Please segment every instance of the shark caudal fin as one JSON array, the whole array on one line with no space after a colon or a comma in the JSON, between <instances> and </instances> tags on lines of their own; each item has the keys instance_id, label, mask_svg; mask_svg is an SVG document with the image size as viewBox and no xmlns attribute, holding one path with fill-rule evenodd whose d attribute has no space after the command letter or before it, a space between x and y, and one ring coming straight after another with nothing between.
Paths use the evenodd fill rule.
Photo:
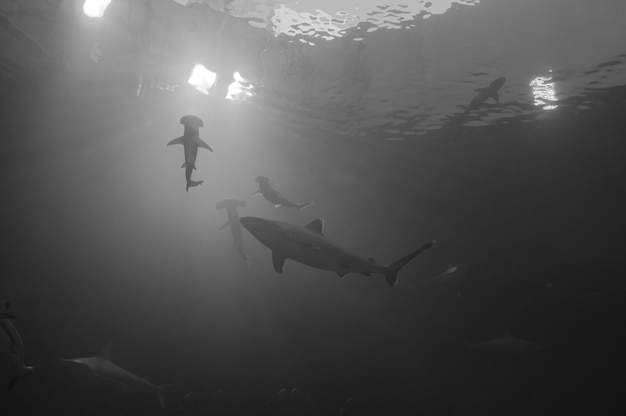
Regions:
<instances>
[{"instance_id":1,"label":"shark caudal fin","mask_svg":"<svg viewBox=\"0 0 626 416\"><path fill-rule=\"evenodd\" d=\"M296 204L295 207L298 211L302 211L301 210L310 206L313 205L314 202L308 202L304 203Z\"/></svg>"},{"instance_id":2,"label":"shark caudal fin","mask_svg":"<svg viewBox=\"0 0 626 416\"><path fill-rule=\"evenodd\" d=\"M387 271L384 274L386 280L389 285L393 287L397 284L398 280L397 274L402 268L408 264L411 260L424 251L432 247L436 242L435 240L429 242L413 252L394 262L386 266Z\"/></svg>"},{"instance_id":3,"label":"shark caudal fin","mask_svg":"<svg viewBox=\"0 0 626 416\"><path fill-rule=\"evenodd\" d=\"M10 380L8 385L8 389L9 391L13 389L18 380L26 376L34 373L36 368L37 367L27 366L23 366Z\"/></svg>"},{"instance_id":4,"label":"shark caudal fin","mask_svg":"<svg viewBox=\"0 0 626 416\"><path fill-rule=\"evenodd\" d=\"M176 384L165 384L156 386L156 393L158 402L161 408L166 409L166 402L172 403L179 399L187 393L187 390L184 385L178 383Z\"/></svg>"},{"instance_id":5,"label":"shark caudal fin","mask_svg":"<svg viewBox=\"0 0 626 416\"><path fill-rule=\"evenodd\" d=\"M186 186L186 190L187 192L190 187L195 187L200 185L204 182L202 180L198 181L195 181L191 180L189 181L188 181Z\"/></svg>"}]
</instances>

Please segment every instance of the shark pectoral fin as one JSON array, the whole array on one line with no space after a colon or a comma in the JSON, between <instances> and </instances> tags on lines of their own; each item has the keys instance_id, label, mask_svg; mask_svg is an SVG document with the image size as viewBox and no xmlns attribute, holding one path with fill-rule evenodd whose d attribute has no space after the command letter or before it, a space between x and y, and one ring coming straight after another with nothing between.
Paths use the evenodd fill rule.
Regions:
<instances>
[{"instance_id":1,"label":"shark pectoral fin","mask_svg":"<svg viewBox=\"0 0 626 416\"><path fill-rule=\"evenodd\" d=\"M310 206L313 205L314 202L308 202L304 203L296 204L295 207L298 211L302 211L301 210Z\"/></svg>"},{"instance_id":2,"label":"shark pectoral fin","mask_svg":"<svg viewBox=\"0 0 626 416\"><path fill-rule=\"evenodd\" d=\"M261 191L259 190L258 190L251 195L253 196L258 196L262 195Z\"/></svg>"},{"instance_id":3,"label":"shark pectoral fin","mask_svg":"<svg viewBox=\"0 0 626 416\"><path fill-rule=\"evenodd\" d=\"M197 137L198 143L198 147L201 147L206 149L212 152L213 152L213 149L205 142L202 139L198 138Z\"/></svg>"},{"instance_id":4,"label":"shark pectoral fin","mask_svg":"<svg viewBox=\"0 0 626 416\"><path fill-rule=\"evenodd\" d=\"M272 252L272 260L274 269L277 273L281 273L283 272L284 264L287 258L280 253L279 253L275 250L273 251Z\"/></svg>"},{"instance_id":5,"label":"shark pectoral fin","mask_svg":"<svg viewBox=\"0 0 626 416\"><path fill-rule=\"evenodd\" d=\"M220 230L222 230L227 227L230 226L230 220L226 221L219 229Z\"/></svg>"},{"instance_id":6,"label":"shark pectoral fin","mask_svg":"<svg viewBox=\"0 0 626 416\"><path fill-rule=\"evenodd\" d=\"M183 145L184 143L184 136L182 136L177 138L176 138L172 140L168 143L167 142L167 146L175 144L179 144Z\"/></svg>"},{"instance_id":7,"label":"shark pectoral fin","mask_svg":"<svg viewBox=\"0 0 626 416\"><path fill-rule=\"evenodd\" d=\"M181 166L181 168L183 168L187 166L187 164L185 161Z\"/></svg>"},{"instance_id":8,"label":"shark pectoral fin","mask_svg":"<svg viewBox=\"0 0 626 416\"><path fill-rule=\"evenodd\" d=\"M499 97L497 91L494 91L491 95L490 93L490 97L494 99L498 104L499 102Z\"/></svg>"}]
</instances>

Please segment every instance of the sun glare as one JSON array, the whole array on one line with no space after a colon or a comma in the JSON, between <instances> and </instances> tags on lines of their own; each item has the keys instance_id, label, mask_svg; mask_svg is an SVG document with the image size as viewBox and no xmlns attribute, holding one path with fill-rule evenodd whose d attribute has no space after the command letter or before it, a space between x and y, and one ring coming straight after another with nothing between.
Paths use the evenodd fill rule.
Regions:
<instances>
[{"instance_id":1,"label":"sun glare","mask_svg":"<svg viewBox=\"0 0 626 416\"><path fill-rule=\"evenodd\" d=\"M101 18L110 4L112 0L85 0L83 7L83 11L86 16L94 18Z\"/></svg>"},{"instance_id":2,"label":"sun glare","mask_svg":"<svg viewBox=\"0 0 626 416\"><path fill-rule=\"evenodd\" d=\"M548 77L538 76L530 82L534 99L534 106L541 106L545 110L551 110L559 107L555 103L559 100L556 98L554 86L556 83L552 82L552 77Z\"/></svg>"},{"instance_id":3,"label":"sun glare","mask_svg":"<svg viewBox=\"0 0 626 416\"><path fill-rule=\"evenodd\" d=\"M246 79L241 76L239 72L235 72L233 75L234 81L229 85L227 93L225 97L226 99L235 100L240 100L242 101L249 97L253 96L254 94L252 91L253 85L249 83Z\"/></svg>"},{"instance_id":4,"label":"sun glare","mask_svg":"<svg viewBox=\"0 0 626 416\"><path fill-rule=\"evenodd\" d=\"M215 85L217 78L217 74L209 70L201 64L196 64L193 69L190 77L188 83L196 89L204 94L208 95L209 89Z\"/></svg>"}]
</instances>

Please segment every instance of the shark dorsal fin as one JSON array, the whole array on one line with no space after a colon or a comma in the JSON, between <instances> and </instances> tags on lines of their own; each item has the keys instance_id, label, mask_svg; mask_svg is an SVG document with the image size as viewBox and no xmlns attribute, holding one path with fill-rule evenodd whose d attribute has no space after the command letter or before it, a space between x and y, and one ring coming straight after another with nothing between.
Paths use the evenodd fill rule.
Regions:
<instances>
[{"instance_id":1,"label":"shark dorsal fin","mask_svg":"<svg viewBox=\"0 0 626 416\"><path fill-rule=\"evenodd\" d=\"M98 354L97 356L106 360L111 361L111 357L112 357L111 353L112 349L112 341L109 341L101 350Z\"/></svg>"},{"instance_id":2,"label":"shark dorsal fin","mask_svg":"<svg viewBox=\"0 0 626 416\"><path fill-rule=\"evenodd\" d=\"M314 220L305 226L305 228L318 234L323 236L323 224L324 226L323 219L319 218Z\"/></svg>"}]
</instances>

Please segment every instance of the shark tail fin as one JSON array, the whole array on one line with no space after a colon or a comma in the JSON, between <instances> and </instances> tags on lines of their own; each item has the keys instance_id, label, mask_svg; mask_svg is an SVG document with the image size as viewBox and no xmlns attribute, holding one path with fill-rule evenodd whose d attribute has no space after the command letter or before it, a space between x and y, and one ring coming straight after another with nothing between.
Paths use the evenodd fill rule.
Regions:
<instances>
[{"instance_id":1,"label":"shark tail fin","mask_svg":"<svg viewBox=\"0 0 626 416\"><path fill-rule=\"evenodd\" d=\"M27 366L23 366L13 377L9 382L8 387L8 391L12 390L19 379L26 376L34 373L36 368L36 367Z\"/></svg>"},{"instance_id":2,"label":"shark tail fin","mask_svg":"<svg viewBox=\"0 0 626 416\"><path fill-rule=\"evenodd\" d=\"M198 181L195 181L191 180L189 181L188 181L186 186L186 190L187 192L190 187L195 187L200 185L204 182L202 180Z\"/></svg>"},{"instance_id":3,"label":"shark tail fin","mask_svg":"<svg viewBox=\"0 0 626 416\"><path fill-rule=\"evenodd\" d=\"M411 260L424 251L430 248L437 242L433 240L414 251L394 262L386 266L387 271L384 274L386 280L389 285L393 287L397 284L398 280L397 274L402 268L408 264Z\"/></svg>"},{"instance_id":4,"label":"shark tail fin","mask_svg":"<svg viewBox=\"0 0 626 416\"><path fill-rule=\"evenodd\" d=\"M296 204L296 206L295 206L298 211L302 211L301 210L310 206L313 205L314 202L308 202L304 203Z\"/></svg>"},{"instance_id":5,"label":"shark tail fin","mask_svg":"<svg viewBox=\"0 0 626 416\"><path fill-rule=\"evenodd\" d=\"M183 396L185 387L181 384L164 384L156 386L156 391L157 399L161 408L166 409L166 402L170 402L172 399Z\"/></svg>"}]
</instances>

